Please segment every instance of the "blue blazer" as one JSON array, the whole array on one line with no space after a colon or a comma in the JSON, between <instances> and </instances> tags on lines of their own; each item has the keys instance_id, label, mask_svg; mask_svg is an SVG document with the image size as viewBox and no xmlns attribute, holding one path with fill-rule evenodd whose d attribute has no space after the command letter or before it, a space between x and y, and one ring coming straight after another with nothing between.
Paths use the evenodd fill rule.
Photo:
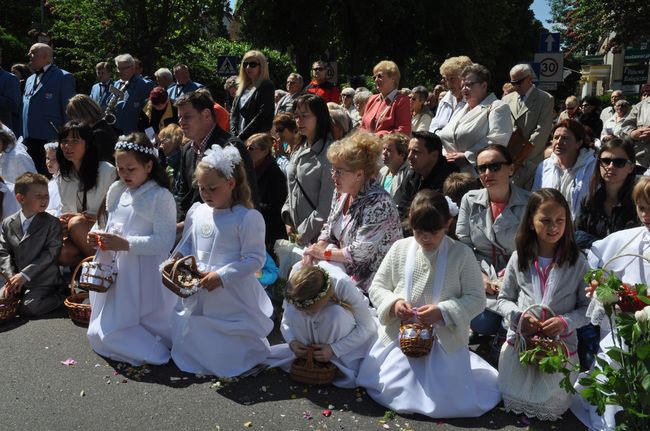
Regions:
<instances>
[{"instance_id":1,"label":"blue blazer","mask_svg":"<svg viewBox=\"0 0 650 431\"><path fill-rule=\"evenodd\" d=\"M14 75L4 70L0 66L0 121L12 130L16 136L20 136L22 131L18 129L19 124L14 124L14 117L20 113L21 100L19 79Z\"/></svg>"},{"instance_id":2,"label":"blue blazer","mask_svg":"<svg viewBox=\"0 0 650 431\"><path fill-rule=\"evenodd\" d=\"M169 98L172 102L172 103L176 101L181 95L189 93L198 89L202 87L202 84L190 81L183 86L179 86L178 83L174 83L169 86L167 90Z\"/></svg>"},{"instance_id":3,"label":"blue blazer","mask_svg":"<svg viewBox=\"0 0 650 431\"><path fill-rule=\"evenodd\" d=\"M90 96L93 100L99 104L102 109L106 108L112 96L111 92L106 88L102 86L104 85L98 82L93 85L91 89ZM106 86L113 86L113 80L109 80Z\"/></svg>"},{"instance_id":4,"label":"blue blazer","mask_svg":"<svg viewBox=\"0 0 650 431\"><path fill-rule=\"evenodd\" d=\"M125 97L116 104L114 111L116 118L116 122L115 126L122 134L126 135L130 133L138 131L138 121L140 112L144 107L149 96L150 89L148 83L140 76L133 76L130 81L125 91ZM123 80L119 80L114 83L115 87L120 88L123 84Z\"/></svg>"},{"instance_id":5,"label":"blue blazer","mask_svg":"<svg viewBox=\"0 0 650 431\"><path fill-rule=\"evenodd\" d=\"M67 121L65 111L69 100L75 93L75 79L72 74L52 64L38 81L37 75L33 74L27 79L23 99L23 136L50 141L55 140L57 134L50 124L51 121L58 128Z\"/></svg>"}]
</instances>

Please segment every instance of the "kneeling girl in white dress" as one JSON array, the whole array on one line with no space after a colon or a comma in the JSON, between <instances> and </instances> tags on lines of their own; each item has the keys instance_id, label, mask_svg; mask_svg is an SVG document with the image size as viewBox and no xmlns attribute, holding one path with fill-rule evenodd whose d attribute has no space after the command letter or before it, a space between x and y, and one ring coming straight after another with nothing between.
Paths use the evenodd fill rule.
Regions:
<instances>
[{"instance_id":1,"label":"kneeling girl in white dress","mask_svg":"<svg viewBox=\"0 0 650 431\"><path fill-rule=\"evenodd\" d=\"M435 418L478 417L495 407L501 399L497 386L497 371L468 349L469 322L484 309L486 301L480 269L472 251L469 247L444 235L450 223L449 207L443 195L429 189L418 193L411 204L409 222L415 237L396 241L382 262L369 290L370 299L376 307L380 323L378 338L361 367L357 381L376 402L399 413L419 413ZM425 325L433 325L435 337L431 351L423 357L407 357L400 348L400 322L415 321Z\"/></svg>"},{"instance_id":2,"label":"kneeling girl in white dress","mask_svg":"<svg viewBox=\"0 0 650 431\"><path fill-rule=\"evenodd\" d=\"M570 405L571 397L559 384L563 376L559 373L544 373L535 365L524 365L520 363L516 332L520 319L525 319L521 322L522 334L525 340L535 335L559 339L565 342L570 366L577 363L577 342L576 329L588 323L586 312L589 301L585 294L583 277L588 270L586 259L580 253L574 238L570 209L563 195L556 189L541 189L531 194L516 237L517 250L511 257L507 266L503 285L498 297L497 307L510 324L507 340L502 349L499 362L499 388L503 394L505 410L544 420L558 420ZM542 311L537 307L524 314L531 305L543 305L552 311ZM577 377L576 372L570 377L573 383Z\"/></svg>"},{"instance_id":3,"label":"kneeling girl in white dress","mask_svg":"<svg viewBox=\"0 0 650 431\"><path fill-rule=\"evenodd\" d=\"M185 299L179 299L174 316L172 357L179 369L187 372L228 377L238 376L265 361L270 351L266 337L273 329L271 301L256 278L256 272L262 268L266 260L264 218L253 207L250 190L237 147L212 145L198 165L194 176L203 202L194 204L187 214L182 238L172 257L194 255L200 271L204 274L197 286L197 292Z\"/></svg>"},{"instance_id":4,"label":"kneeling girl in white dress","mask_svg":"<svg viewBox=\"0 0 650 431\"><path fill-rule=\"evenodd\" d=\"M169 181L164 169L158 162L157 153L144 134L136 133L120 138L115 147L116 163L120 180L113 183L109 188L106 199L108 218L105 231L100 231L97 225L87 236L89 244L99 248L94 260L108 264L114 259L117 274L114 284L104 293L90 292L92 310L87 336L93 349L103 356L135 365L167 363L170 359L171 335L171 314L177 297L162 284L158 267L165 259L173 245L175 237L176 207L174 199L169 189Z\"/></svg>"},{"instance_id":5,"label":"kneeling girl in white dress","mask_svg":"<svg viewBox=\"0 0 650 431\"><path fill-rule=\"evenodd\" d=\"M308 348L313 348L313 358L320 362L331 362L336 365L339 371L332 385L345 388L354 388L361 361L368 353L376 337L377 326L371 312L367 299L356 286L355 282L340 267L321 260L317 266L303 266L302 262L295 265L288 280L281 331L287 344L272 346L272 355L279 360L272 364L288 371L294 359L307 357Z\"/></svg>"}]
</instances>

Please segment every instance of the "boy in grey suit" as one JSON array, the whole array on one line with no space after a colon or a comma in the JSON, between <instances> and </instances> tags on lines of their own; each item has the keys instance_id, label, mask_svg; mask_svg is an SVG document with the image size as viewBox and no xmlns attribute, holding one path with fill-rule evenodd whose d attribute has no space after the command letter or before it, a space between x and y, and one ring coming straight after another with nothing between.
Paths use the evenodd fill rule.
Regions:
<instances>
[{"instance_id":1,"label":"boy in grey suit","mask_svg":"<svg viewBox=\"0 0 650 431\"><path fill-rule=\"evenodd\" d=\"M0 297L17 295L23 297L18 311L21 316L32 317L47 313L61 306L64 296L61 290L62 282L57 261L62 245L62 228L59 219L45 212L49 201L47 177L33 173L26 173L17 178L15 186L16 198L21 206L21 211L6 218L2 221L0 236L0 269L8 278L0 290Z\"/></svg>"}]
</instances>

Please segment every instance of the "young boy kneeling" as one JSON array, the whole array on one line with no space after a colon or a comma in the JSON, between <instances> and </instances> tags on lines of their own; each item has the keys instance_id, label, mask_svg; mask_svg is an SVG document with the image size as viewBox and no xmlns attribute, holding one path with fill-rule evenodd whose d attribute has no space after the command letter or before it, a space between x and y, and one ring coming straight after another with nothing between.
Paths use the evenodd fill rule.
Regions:
<instances>
[{"instance_id":1,"label":"young boy kneeling","mask_svg":"<svg viewBox=\"0 0 650 431\"><path fill-rule=\"evenodd\" d=\"M62 245L62 232L60 220L46 212L49 202L47 177L33 173L26 173L17 178L15 185L16 200L21 204L21 210L3 220L0 236L0 269L8 278L0 290L0 297L17 296L22 299L18 312L21 316L30 317L41 315L56 309L62 304L64 296L60 289L62 283L57 261Z\"/></svg>"}]
</instances>

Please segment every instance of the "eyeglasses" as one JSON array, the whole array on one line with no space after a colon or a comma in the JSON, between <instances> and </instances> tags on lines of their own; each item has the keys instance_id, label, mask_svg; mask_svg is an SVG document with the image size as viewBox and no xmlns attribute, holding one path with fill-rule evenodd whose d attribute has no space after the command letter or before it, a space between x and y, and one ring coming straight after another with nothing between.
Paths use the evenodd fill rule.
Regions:
<instances>
[{"instance_id":1,"label":"eyeglasses","mask_svg":"<svg viewBox=\"0 0 650 431\"><path fill-rule=\"evenodd\" d=\"M521 84L529 77L523 77L523 78L516 80L511 80L510 83L511 85L516 86Z\"/></svg>"},{"instance_id":2,"label":"eyeglasses","mask_svg":"<svg viewBox=\"0 0 650 431\"><path fill-rule=\"evenodd\" d=\"M486 173L488 169L492 172L499 172L501 169L503 165L508 165L510 164L504 161L498 161L500 162L488 163L490 164L477 165L476 167L478 172L482 174Z\"/></svg>"},{"instance_id":3,"label":"eyeglasses","mask_svg":"<svg viewBox=\"0 0 650 431\"><path fill-rule=\"evenodd\" d=\"M627 159L621 158L600 158L599 161L602 167L608 167L612 165L616 168L620 168L618 169L625 167L629 162L631 165L631 161Z\"/></svg>"},{"instance_id":4,"label":"eyeglasses","mask_svg":"<svg viewBox=\"0 0 650 431\"><path fill-rule=\"evenodd\" d=\"M244 61L242 64L243 68L249 68L247 67L253 68L257 68L260 64L260 63L253 61Z\"/></svg>"},{"instance_id":5,"label":"eyeglasses","mask_svg":"<svg viewBox=\"0 0 650 431\"><path fill-rule=\"evenodd\" d=\"M353 172L348 170L337 168L333 168L332 166L331 171L331 175L334 177L341 177L344 173L348 173Z\"/></svg>"},{"instance_id":6,"label":"eyeglasses","mask_svg":"<svg viewBox=\"0 0 650 431\"><path fill-rule=\"evenodd\" d=\"M463 81L462 83L462 87L471 88L473 85L481 83L477 81L475 82L467 81Z\"/></svg>"},{"instance_id":7,"label":"eyeglasses","mask_svg":"<svg viewBox=\"0 0 650 431\"><path fill-rule=\"evenodd\" d=\"M385 76L381 73L376 73L378 74L373 75L373 80L381 79Z\"/></svg>"},{"instance_id":8,"label":"eyeglasses","mask_svg":"<svg viewBox=\"0 0 650 431\"><path fill-rule=\"evenodd\" d=\"M312 69L312 71L317 72L323 71L325 69L321 67L316 67Z\"/></svg>"}]
</instances>

